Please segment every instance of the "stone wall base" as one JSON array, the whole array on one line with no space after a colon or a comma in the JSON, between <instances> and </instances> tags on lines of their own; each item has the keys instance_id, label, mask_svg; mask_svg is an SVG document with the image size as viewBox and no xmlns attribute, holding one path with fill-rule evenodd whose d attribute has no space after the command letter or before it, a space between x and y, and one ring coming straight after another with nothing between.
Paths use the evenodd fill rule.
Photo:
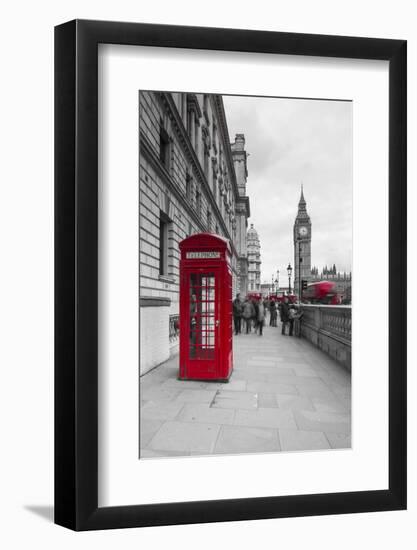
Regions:
<instances>
[{"instance_id":1,"label":"stone wall base","mask_svg":"<svg viewBox=\"0 0 417 550\"><path fill-rule=\"evenodd\" d=\"M351 372L351 347L350 343L344 341L322 330L318 330L314 327L309 326L305 323L301 323L301 336L312 342L317 347L341 364Z\"/></svg>"}]
</instances>

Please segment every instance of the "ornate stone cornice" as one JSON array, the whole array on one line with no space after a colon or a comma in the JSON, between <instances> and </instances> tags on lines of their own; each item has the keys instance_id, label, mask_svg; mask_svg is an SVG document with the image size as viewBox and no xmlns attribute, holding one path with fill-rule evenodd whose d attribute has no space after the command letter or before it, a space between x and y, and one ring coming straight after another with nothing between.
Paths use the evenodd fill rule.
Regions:
<instances>
[{"instance_id":1,"label":"ornate stone cornice","mask_svg":"<svg viewBox=\"0 0 417 550\"><path fill-rule=\"evenodd\" d=\"M196 94L192 93L188 93L187 96L187 103L189 110L190 110L194 111L199 118L202 117L202 113Z\"/></svg>"},{"instance_id":2,"label":"ornate stone cornice","mask_svg":"<svg viewBox=\"0 0 417 550\"><path fill-rule=\"evenodd\" d=\"M239 194L236 176L234 168L234 164L232 154L227 123L222 96L220 95L213 95L213 101L215 108L217 116L218 124L218 132L221 137L223 142L225 146L223 148L224 153L234 192L236 198Z\"/></svg>"}]
</instances>

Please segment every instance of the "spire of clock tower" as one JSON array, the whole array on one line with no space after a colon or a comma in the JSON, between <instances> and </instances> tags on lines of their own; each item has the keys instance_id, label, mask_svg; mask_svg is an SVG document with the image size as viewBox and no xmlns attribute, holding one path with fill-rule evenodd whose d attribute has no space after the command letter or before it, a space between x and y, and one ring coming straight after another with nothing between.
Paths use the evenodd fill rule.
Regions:
<instances>
[{"instance_id":1,"label":"spire of clock tower","mask_svg":"<svg viewBox=\"0 0 417 550\"><path fill-rule=\"evenodd\" d=\"M303 184L301 184L301 192L300 199L298 205L298 210L297 219L300 220L304 220L309 221L309 217L307 212L306 203L303 192Z\"/></svg>"},{"instance_id":2,"label":"spire of clock tower","mask_svg":"<svg viewBox=\"0 0 417 550\"><path fill-rule=\"evenodd\" d=\"M306 210L306 203L303 192L303 184L301 184L301 194L298 207L299 211L302 210Z\"/></svg>"}]
</instances>

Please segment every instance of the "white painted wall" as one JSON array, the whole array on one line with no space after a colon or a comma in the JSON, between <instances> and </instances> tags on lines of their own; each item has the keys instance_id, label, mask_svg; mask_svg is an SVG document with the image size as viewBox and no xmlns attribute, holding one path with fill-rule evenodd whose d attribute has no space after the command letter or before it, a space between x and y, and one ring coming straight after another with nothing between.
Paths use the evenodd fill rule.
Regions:
<instances>
[{"instance_id":1,"label":"white painted wall","mask_svg":"<svg viewBox=\"0 0 417 550\"><path fill-rule=\"evenodd\" d=\"M53 500L53 155L53 26L76 17L82 18L244 28L409 39L409 182L409 205L416 205L416 151L417 43L417 23L412 2L405 0L395 2L366 0L337 3L333 0L297 1L241 0L237 10L235 3L219 0L191 5L187 0L151 2L82 0L17 1L4 4L2 12L2 78L0 112L2 142L0 219L2 244L1 295L1 352L0 419L1 424L0 515L2 522L0 545L10 550L24 548L61 549L120 548L191 549L283 547L297 550L307 548L348 550L370 546L380 549L415 548L417 515L416 484L417 401L416 338L410 338L409 368L409 511L401 512L276 520L210 525L185 526L75 534L45 521ZM416 333L416 257L417 216L409 216L409 269L411 286L408 293L410 336Z\"/></svg>"},{"instance_id":2,"label":"white painted wall","mask_svg":"<svg viewBox=\"0 0 417 550\"><path fill-rule=\"evenodd\" d=\"M140 307L140 374L142 375L168 359L170 355L169 334L169 307L157 307Z\"/></svg>"}]
</instances>

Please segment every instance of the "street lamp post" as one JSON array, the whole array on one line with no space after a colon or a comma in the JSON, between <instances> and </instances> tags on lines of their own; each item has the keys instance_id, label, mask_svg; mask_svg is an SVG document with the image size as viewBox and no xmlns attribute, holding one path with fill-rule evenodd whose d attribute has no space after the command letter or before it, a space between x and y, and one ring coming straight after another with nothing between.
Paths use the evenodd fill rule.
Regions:
<instances>
[{"instance_id":1,"label":"street lamp post","mask_svg":"<svg viewBox=\"0 0 417 550\"><path fill-rule=\"evenodd\" d=\"M291 276L293 268L292 268L290 263L289 262L287 269L288 276L289 282L289 286L288 293L290 296L291 292Z\"/></svg>"}]
</instances>

